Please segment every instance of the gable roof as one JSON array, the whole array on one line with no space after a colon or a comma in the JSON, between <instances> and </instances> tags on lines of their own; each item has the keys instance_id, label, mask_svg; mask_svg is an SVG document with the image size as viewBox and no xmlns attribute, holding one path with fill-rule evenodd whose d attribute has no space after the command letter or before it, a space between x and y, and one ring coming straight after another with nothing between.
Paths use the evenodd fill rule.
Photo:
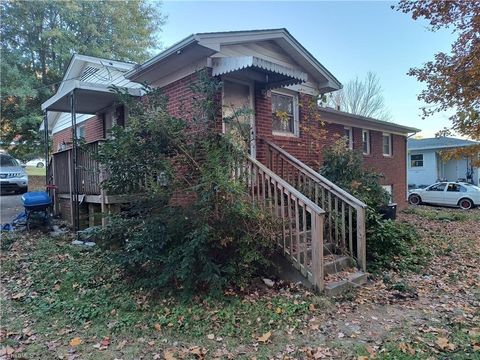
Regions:
<instances>
[{"instance_id":1,"label":"gable roof","mask_svg":"<svg viewBox=\"0 0 480 360\"><path fill-rule=\"evenodd\" d=\"M363 116L341 111L328 107L318 107L319 110L322 116L322 120L329 122L366 129L376 130L405 135L412 133L416 133L422 131L419 129L402 125L391 122Z\"/></svg>"},{"instance_id":2,"label":"gable roof","mask_svg":"<svg viewBox=\"0 0 480 360\"><path fill-rule=\"evenodd\" d=\"M414 139L408 139L408 150L419 150L436 149L453 148L480 145L480 142L450 137L434 137L436 138Z\"/></svg>"},{"instance_id":3,"label":"gable roof","mask_svg":"<svg viewBox=\"0 0 480 360\"><path fill-rule=\"evenodd\" d=\"M273 41L280 47L299 64L299 66L313 76L319 87L324 88L326 92L340 89L342 86L340 82L307 50L284 28L275 29L198 33L189 36L166 49L151 59L129 71L126 75L127 78L136 81L144 81L148 78L147 74L157 67L163 64L168 64L171 66L186 66L187 61L192 62L199 59L209 57L220 52L223 45L232 45L246 43L252 43L264 41ZM189 60L184 58L189 56Z\"/></svg>"}]
</instances>

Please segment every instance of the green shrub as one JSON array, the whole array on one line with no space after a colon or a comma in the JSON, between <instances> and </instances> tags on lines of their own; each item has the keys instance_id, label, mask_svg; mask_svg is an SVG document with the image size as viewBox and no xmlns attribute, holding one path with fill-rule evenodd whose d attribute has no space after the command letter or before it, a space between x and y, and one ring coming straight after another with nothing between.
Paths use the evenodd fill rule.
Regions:
<instances>
[{"instance_id":1,"label":"green shrub","mask_svg":"<svg viewBox=\"0 0 480 360\"><path fill-rule=\"evenodd\" d=\"M101 147L97 157L111 176L101 185L110 192L136 194L136 200L110 219L110 225L99 233L99 242L102 246L117 250L115 258L134 280L148 286L180 292L186 295L209 291L218 292L229 286L241 286L247 284L253 277L265 273L271 266L270 260L275 248L274 235L278 227L275 221L261 208L252 204L247 197L245 183L232 178L233 173L245 156L245 147L235 145L230 137L218 135L216 123L220 109L214 99L221 89L220 82L209 79L204 72L198 74L199 80L191 84L195 94L193 108L176 119L167 113L165 97L157 90L150 90L141 102L136 102L120 93L120 99L128 106L129 120L126 128L113 128L114 140L109 140ZM181 206L178 200L182 196L187 198L188 203ZM236 116L230 116L230 126L236 126Z\"/></svg>"},{"instance_id":2,"label":"green shrub","mask_svg":"<svg viewBox=\"0 0 480 360\"><path fill-rule=\"evenodd\" d=\"M414 269L420 260L423 251L415 247L417 236L416 232L410 225L383 219L379 212L380 208L388 204L390 196L382 187L379 182L381 175L372 170L364 169L362 165L362 153L349 150L346 146L343 139L336 142L331 146L324 149L324 163L320 170L321 174L358 198L368 205L366 213L367 243L367 258L370 270L378 270L383 268L392 269ZM419 257L414 256L416 253Z\"/></svg>"}]
</instances>

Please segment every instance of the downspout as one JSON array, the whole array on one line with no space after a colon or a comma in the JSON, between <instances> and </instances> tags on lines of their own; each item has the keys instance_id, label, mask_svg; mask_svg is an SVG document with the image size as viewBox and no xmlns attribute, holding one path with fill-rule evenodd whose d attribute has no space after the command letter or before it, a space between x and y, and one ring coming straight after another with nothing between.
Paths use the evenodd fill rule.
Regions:
<instances>
[{"instance_id":1,"label":"downspout","mask_svg":"<svg viewBox=\"0 0 480 360\"><path fill-rule=\"evenodd\" d=\"M409 165L408 146L408 139L414 136L419 132L417 131L406 137L406 177L406 199L408 203L408 197L409 191L408 186L409 180L408 173Z\"/></svg>"}]
</instances>

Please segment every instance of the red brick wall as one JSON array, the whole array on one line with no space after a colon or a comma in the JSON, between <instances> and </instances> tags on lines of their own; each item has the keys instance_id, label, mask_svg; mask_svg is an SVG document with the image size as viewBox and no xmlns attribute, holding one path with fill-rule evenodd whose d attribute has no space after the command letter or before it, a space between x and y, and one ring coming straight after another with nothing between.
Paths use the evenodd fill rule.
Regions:
<instances>
[{"instance_id":1,"label":"red brick wall","mask_svg":"<svg viewBox=\"0 0 480 360\"><path fill-rule=\"evenodd\" d=\"M271 98L264 96L258 88L255 94L255 114L257 138L264 138L275 143L300 160L310 166L317 171L322 163L322 148L331 144L344 135L344 125L337 124L330 122L322 122L326 118L319 117L310 105L311 101L311 96L301 94L299 100L299 116L300 128L299 137L276 136L272 134ZM382 131L370 131L370 142L371 150L370 155L364 155L364 167L375 170L384 176L381 180L381 185L392 185L393 199L401 210L406 206L406 137L392 134L392 157L383 157L382 138ZM361 128L353 128L353 136L354 150L362 152ZM257 158L264 163L266 159L265 146L259 141L257 145Z\"/></svg>"},{"instance_id":2,"label":"red brick wall","mask_svg":"<svg viewBox=\"0 0 480 360\"><path fill-rule=\"evenodd\" d=\"M364 168L372 169L384 176L379 182L383 185L392 185L393 201L397 203L400 209L406 207L406 194L407 190L406 177L406 146L407 138L403 136L392 134L392 156L383 156L383 143L382 132L370 130L370 155L363 155L364 163ZM363 152L362 147L362 129L353 128L353 141L355 150Z\"/></svg>"},{"instance_id":3,"label":"red brick wall","mask_svg":"<svg viewBox=\"0 0 480 360\"><path fill-rule=\"evenodd\" d=\"M77 124L77 126L85 126L85 142L92 142L103 138L103 120L101 116L93 116L81 124ZM53 134L52 138L53 144L53 152L57 152L61 143L64 142L66 143L68 148L71 144L72 138L71 127L68 128Z\"/></svg>"}]
</instances>

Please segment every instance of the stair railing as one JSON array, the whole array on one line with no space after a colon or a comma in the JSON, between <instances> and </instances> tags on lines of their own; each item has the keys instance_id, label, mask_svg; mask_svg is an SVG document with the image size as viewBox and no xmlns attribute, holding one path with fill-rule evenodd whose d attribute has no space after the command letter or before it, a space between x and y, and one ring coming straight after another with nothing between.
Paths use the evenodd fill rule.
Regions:
<instances>
[{"instance_id":1,"label":"stair railing","mask_svg":"<svg viewBox=\"0 0 480 360\"><path fill-rule=\"evenodd\" d=\"M324 268L323 249L324 219L325 211L293 187L254 158L248 156L244 166L239 166L235 172L235 178L246 182L250 198L257 204L269 210L271 214L281 219L281 233L276 236L278 244L284 255L318 291L324 291Z\"/></svg>"},{"instance_id":2,"label":"stair railing","mask_svg":"<svg viewBox=\"0 0 480 360\"><path fill-rule=\"evenodd\" d=\"M325 242L333 244L342 251L347 253L355 259L362 270L366 272L366 239L365 218L367 205L327 179L299 160L278 146L262 138L262 140L266 144L267 154L267 167L284 180L326 211Z\"/></svg>"}]
</instances>

